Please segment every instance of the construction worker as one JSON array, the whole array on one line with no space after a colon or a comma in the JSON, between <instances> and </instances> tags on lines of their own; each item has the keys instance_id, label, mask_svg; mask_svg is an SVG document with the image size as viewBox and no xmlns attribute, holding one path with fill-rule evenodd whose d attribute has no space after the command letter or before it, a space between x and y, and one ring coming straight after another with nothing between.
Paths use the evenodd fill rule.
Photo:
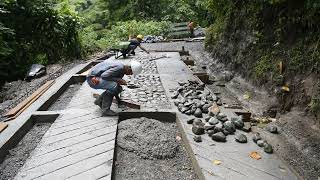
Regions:
<instances>
[{"instance_id":1,"label":"construction worker","mask_svg":"<svg viewBox=\"0 0 320 180\"><path fill-rule=\"evenodd\" d=\"M194 33L195 23L194 22L190 20L188 23L188 27L190 32L190 38L194 38Z\"/></svg>"},{"instance_id":2,"label":"construction worker","mask_svg":"<svg viewBox=\"0 0 320 180\"><path fill-rule=\"evenodd\" d=\"M124 59L127 55L131 55L131 54L135 55L135 54L134 50L138 47L140 47L140 49L141 49L145 52L149 54L149 53L146 49L141 46L141 43L143 39L143 35L138 35L137 37L132 39L130 37L129 41L130 43L127 49L122 52Z\"/></svg>"},{"instance_id":3,"label":"construction worker","mask_svg":"<svg viewBox=\"0 0 320 180\"><path fill-rule=\"evenodd\" d=\"M131 61L129 65L124 65L122 62L106 60L98 64L93 67L87 76L87 81L90 87L96 89L105 89L106 91L101 94L95 101L94 103L100 106L102 110L102 116L114 116L118 114L110 109L113 99L114 95L118 101L118 105L120 105L120 99L119 94L121 93L122 89L121 85L126 85L126 81L123 78L124 75L136 75L142 72L142 64L136 61Z\"/></svg>"}]
</instances>

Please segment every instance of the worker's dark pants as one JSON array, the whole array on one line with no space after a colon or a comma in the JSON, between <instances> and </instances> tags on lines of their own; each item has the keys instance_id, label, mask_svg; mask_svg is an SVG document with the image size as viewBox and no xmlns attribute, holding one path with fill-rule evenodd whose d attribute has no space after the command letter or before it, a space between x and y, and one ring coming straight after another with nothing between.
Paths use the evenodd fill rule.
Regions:
<instances>
[{"instance_id":1,"label":"worker's dark pants","mask_svg":"<svg viewBox=\"0 0 320 180\"><path fill-rule=\"evenodd\" d=\"M91 77L87 77L87 81L90 87L94 89L105 89L106 91L101 94L98 100L99 101L98 104L102 103L101 104L101 108L104 109L110 109L111 105L112 105L113 97L117 97L115 98L117 99L119 104L120 100L119 94L122 92L122 87L115 82L113 81L108 81L101 78L99 78L99 83L95 85L91 82Z\"/></svg>"},{"instance_id":2,"label":"worker's dark pants","mask_svg":"<svg viewBox=\"0 0 320 180\"><path fill-rule=\"evenodd\" d=\"M190 38L194 38L194 29L192 27L190 30Z\"/></svg>"},{"instance_id":3,"label":"worker's dark pants","mask_svg":"<svg viewBox=\"0 0 320 180\"><path fill-rule=\"evenodd\" d=\"M122 50L121 52L124 58L130 53L131 54L135 55L135 54L134 50L138 47L134 45L129 45L127 49Z\"/></svg>"}]
</instances>

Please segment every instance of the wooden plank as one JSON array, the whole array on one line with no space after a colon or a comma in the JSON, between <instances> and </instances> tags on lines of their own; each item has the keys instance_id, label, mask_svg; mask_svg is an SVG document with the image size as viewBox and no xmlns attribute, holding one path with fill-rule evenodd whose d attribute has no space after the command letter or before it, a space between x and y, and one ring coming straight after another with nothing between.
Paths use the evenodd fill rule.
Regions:
<instances>
[{"instance_id":1,"label":"wooden plank","mask_svg":"<svg viewBox=\"0 0 320 180\"><path fill-rule=\"evenodd\" d=\"M82 76L87 76L91 70L91 68L86 71L80 74Z\"/></svg>"},{"instance_id":2,"label":"wooden plank","mask_svg":"<svg viewBox=\"0 0 320 180\"><path fill-rule=\"evenodd\" d=\"M32 95L33 97L30 102L29 102L25 105L24 106L24 107L17 112L14 116L10 117L4 121L9 121L15 119L17 117L25 110L34 102L43 94L53 85L54 80L51 80L53 81L49 81L51 82L47 84L44 89L42 89L42 90L38 95L37 93L34 97L32 93Z\"/></svg>"},{"instance_id":3,"label":"wooden plank","mask_svg":"<svg viewBox=\"0 0 320 180\"><path fill-rule=\"evenodd\" d=\"M0 122L0 133L5 130L8 126L8 124L6 123Z\"/></svg>"},{"instance_id":4,"label":"wooden plank","mask_svg":"<svg viewBox=\"0 0 320 180\"><path fill-rule=\"evenodd\" d=\"M30 102L39 94L45 89L49 86L51 86L53 84L54 80L52 80L47 82L38 89L30 96L20 103L15 107L11 109L3 116L8 117L14 116Z\"/></svg>"}]
</instances>

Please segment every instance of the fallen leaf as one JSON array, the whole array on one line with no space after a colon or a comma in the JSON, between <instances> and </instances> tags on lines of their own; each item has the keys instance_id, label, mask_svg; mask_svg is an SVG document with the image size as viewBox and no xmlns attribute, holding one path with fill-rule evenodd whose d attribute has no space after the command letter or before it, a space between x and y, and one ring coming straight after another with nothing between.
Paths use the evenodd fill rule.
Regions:
<instances>
[{"instance_id":1,"label":"fallen leaf","mask_svg":"<svg viewBox=\"0 0 320 180\"><path fill-rule=\"evenodd\" d=\"M243 97L245 100L249 100L251 97L249 92L245 92L245 95L244 93Z\"/></svg>"},{"instance_id":2,"label":"fallen leaf","mask_svg":"<svg viewBox=\"0 0 320 180\"><path fill-rule=\"evenodd\" d=\"M223 161L217 160L213 160L213 163L216 165L220 165L222 162Z\"/></svg>"},{"instance_id":3,"label":"fallen leaf","mask_svg":"<svg viewBox=\"0 0 320 180\"><path fill-rule=\"evenodd\" d=\"M290 91L289 87L285 85L284 87L283 85L281 89L286 92L289 92Z\"/></svg>"},{"instance_id":4,"label":"fallen leaf","mask_svg":"<svg viewBox=\"0 0 320 180\"><path fill-rule=\"evenodd\" d=\"M250 155L251 158L258 160L262 158L260 154L259 153L254 151L255 152L251 152Z\"/></svg>"}]
</instances>

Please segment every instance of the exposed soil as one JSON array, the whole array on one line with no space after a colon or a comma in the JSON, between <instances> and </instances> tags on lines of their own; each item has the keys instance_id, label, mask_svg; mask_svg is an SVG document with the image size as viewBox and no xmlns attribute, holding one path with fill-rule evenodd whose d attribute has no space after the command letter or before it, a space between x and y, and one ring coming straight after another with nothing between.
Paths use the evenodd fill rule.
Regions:
<instances>
[{"instance_id":1,"label":"exposed soil","mask_svg":"<svg viewBox=\"0 0 320 180\"><path fill-rule=\"evenodd\" d=\"M9 154L5 157L4 161L0 164L0 179L3 180L9 180L14 178L20 168L22 167L32 151L36 148L37 144L39 143L43 136L50 127L52 125L49 123L38 123L33 126L33 127L13 149L9 150Z\"/></svg>"},{"instance_id":2,"label":"exposed soil","mask_svg":"<svg viewBox=\"0 0 320 180\"><path fill-rule=\"evenodd\" d=\"M119 123L118 130L116 156L115 171L113 179L119 180L124 179L138 180L147 179L157 179L161 180L174 179L178 180L183 179L198 179L193 169L191 162L183 145L180 139L178 141L179 133L177 127L174 123L162 122L156 120L144 118L138 118L134 119L129 119Z\"/></svg>"},{"instance_id":3,"label":"exposed soil","mask_svg":"<svg viewBox=\"0 0 320 180\"><path fill-rule=\"evenodd\" d=\"M48 111L52 111L63 110L67 107L73 97L81 87L82 84L80 83L78 84L74 84L70 85L62 95L48 108Z\"/></svg>"}]
</instances>

